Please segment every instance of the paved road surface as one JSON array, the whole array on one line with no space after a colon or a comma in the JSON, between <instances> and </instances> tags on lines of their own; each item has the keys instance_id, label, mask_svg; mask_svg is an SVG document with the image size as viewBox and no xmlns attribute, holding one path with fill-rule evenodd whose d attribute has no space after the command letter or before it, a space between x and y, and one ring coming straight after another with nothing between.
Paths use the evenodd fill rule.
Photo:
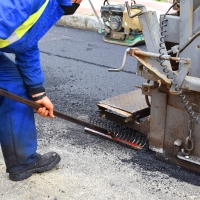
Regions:
<instances>
[{"instance_id":1,"label":"paved road surface","mask_svg":"<svg viewBox=\"0 0 200 200\"><path fill-rule=\"evenodd\" d=\"M174 165L167 164L157 160L154 154L146 147L141 151L136 151L85 133L83 127L68 122L57 118L53 119L48 119L42 118L36 115L37 128L38 128L39 145L38 152L43 153L50 150L55 150L61 155L62 161L56 168L49 172L42 174L35 174L30 178L24 181L18 183L9 181L6 173L2 156L0 153L0 199L5 200L45 200L47 199L54 200L155 200L159 199L166 200L187 200L200 199L200 177ZM133 90L134 84L138 85L145 81L142 77L135 76L136 66L136 61L130 57L128 58L127 65L124 72L116 73L107 73L108 68L120 67L124 52L126 47L104 43L102 39L102 35L96 33L60 27L53 27L45 37L40 42L42 65L47 78L45 84L47 93L54 103L57 110L70 114L81 119L88 120L92 116L98 116L96 104L99 100ZM145 45L138 47L145 51Z\"/></svg>"}]
</instances>

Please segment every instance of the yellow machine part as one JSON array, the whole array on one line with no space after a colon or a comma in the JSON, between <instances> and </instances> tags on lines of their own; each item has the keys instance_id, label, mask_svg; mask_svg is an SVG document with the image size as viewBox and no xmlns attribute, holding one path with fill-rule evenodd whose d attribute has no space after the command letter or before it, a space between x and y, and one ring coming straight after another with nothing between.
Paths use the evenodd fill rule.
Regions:
<instances>
[{"instance_id":1,"label":"yellow machine part","mask_svg":"<svg viewBox=\"0 0 200 200\"><path fill-rule=\"evenodd\" d=\"M128 14L127 9L125 9L124 13L123 11L123 16L122 27L126 30L132 29L135 30L142 31L142 30L138 17L130 18ZM130 9L131 15L133 15L140 12L140 10L138 9Z\"/></svg>"}]
</instances>

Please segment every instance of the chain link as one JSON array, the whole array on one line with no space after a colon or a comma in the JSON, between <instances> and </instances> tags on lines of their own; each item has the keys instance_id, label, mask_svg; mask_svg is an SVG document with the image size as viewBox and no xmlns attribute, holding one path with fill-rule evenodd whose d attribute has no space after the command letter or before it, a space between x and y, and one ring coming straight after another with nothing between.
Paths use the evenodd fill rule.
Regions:
<instances>
[{"instance_id":1,"label":"chain link","mask_svg":"<svg viewBox=\"0 0 200 200\"><path fill-rule=\"evenodd\" d=\"M186 108L188 113L189 113L191 118L188 122L188 135L185 140L185 148L187 152L183 149L181 151L184 156L189 156L194 147L194 142L192 136L194 124L194 119L197 124L200 124L199 120L199 117L195 116L195 112L193 111L192 106L189 106L189 101L186 100L186 95L184 95L182 89L179 89L180 85L179 85L174 82L175 78L170 70L168 70L166 65L162 64L164 63L164 59L161 57L165 54L163 52L162 54L162 49L164 49L163 44L165 43L164 38L167 37L162 34L166 32L167 31L163 28L167 26L168 19L167 21L166 16L173 6L174 7L177 3L178 7L180 2L181 1L177 0L168 10L165 14L162 21L160 26L161 30L160 46L159 53L160 53L159 60L158 60L161 66L162 68L163 66L163 71L166 75L167 73L167 78L172 79L172 80L171 84L175 86L175 90L179 93L179 97L183 100L181 102L185 104L185 108ZM171 78L170 76L171 74Z\"/></svg>"},{"instance_id":2,"label":"chain link","mask_svg":"<svg viewBox=\"0 0 200 200\"><path fill-rule=\"evenodd\" d=\"M190 153L193 149L194 145L193 144L193 140L192 135L194 128L194 120L192 119L188 121L188 137L186 137L185 143L185 147L188 153Z\"/></svg>"}]
</instances>

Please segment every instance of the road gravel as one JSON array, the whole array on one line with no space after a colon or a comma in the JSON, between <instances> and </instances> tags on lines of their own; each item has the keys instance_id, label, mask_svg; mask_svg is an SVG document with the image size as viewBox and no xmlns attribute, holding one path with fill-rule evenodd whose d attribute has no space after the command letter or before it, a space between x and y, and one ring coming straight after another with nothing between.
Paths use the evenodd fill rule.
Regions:
<instances>
[{"instance_id":1,"label":"road gravel","mask_svg":"<svg viewBox=\"0 0 200 200\"><path fill-rule=\"evenodd\" d=\"M167 200L195 200L200 199L200 176L196 174L183 169L178 166L166 163L158 160L153 152L149 150L147 144L140 152L95 136L87 134L82 127L64 120L58 118L52 119L42 118L35 114L38 133L38 153L44 153L51 150L55 150L60 154L62 159L58 166L48 172L41 174L35 174L28 179L21 182L13 182L8 179L8 174L5 173L5 167L2 155L0 153L0 199L5 200L73 200ZM112 73L108 72L108 68L119 68L121 64L126 47L103 42L102 35L92 32L61 27L54 26L45 37L41 40L39 44L41 51L41 60L46 79L45 86L48 94L55 106L55 109L83 120L88 121L92 117L98 120L97 102L106 98L125 93L134 90L134 85L139 85L145 81L142 77L136 76L136 62L134 58L128 57L125 71L118 73ZM145 44L138 47L145 51Z\"/></svg>"}]
</instances>

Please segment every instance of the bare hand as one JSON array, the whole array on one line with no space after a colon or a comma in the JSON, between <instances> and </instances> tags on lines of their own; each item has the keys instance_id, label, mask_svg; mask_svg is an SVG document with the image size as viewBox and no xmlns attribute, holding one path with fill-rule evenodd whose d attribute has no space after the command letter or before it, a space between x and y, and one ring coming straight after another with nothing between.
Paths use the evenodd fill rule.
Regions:
<instances>
[{"instance_id":1,"label":"bare hand","mask_svg":"<svg viewBox=\"0 0 200 200\"><path fill-rule=\"evenodd\" d=\"M83 1L81 0L72 0L72 3L77 3L79 4Z\"/></svg>"},{"instance_id":2,"label":"bare hand","mask_svg":"<svg viewBox=\"0 0 200 200\"><path fill-rule=\"evenodd\" d=\"M44 107L37 109L35 109L35 112L39 114L39 115L43 117L47 117L54 118L53 111L54 107L52 103L48 97L46 96L44 97L40 100L36 101L35 102L43 106L44 106Z\"/></svg>"}]
</instances>

